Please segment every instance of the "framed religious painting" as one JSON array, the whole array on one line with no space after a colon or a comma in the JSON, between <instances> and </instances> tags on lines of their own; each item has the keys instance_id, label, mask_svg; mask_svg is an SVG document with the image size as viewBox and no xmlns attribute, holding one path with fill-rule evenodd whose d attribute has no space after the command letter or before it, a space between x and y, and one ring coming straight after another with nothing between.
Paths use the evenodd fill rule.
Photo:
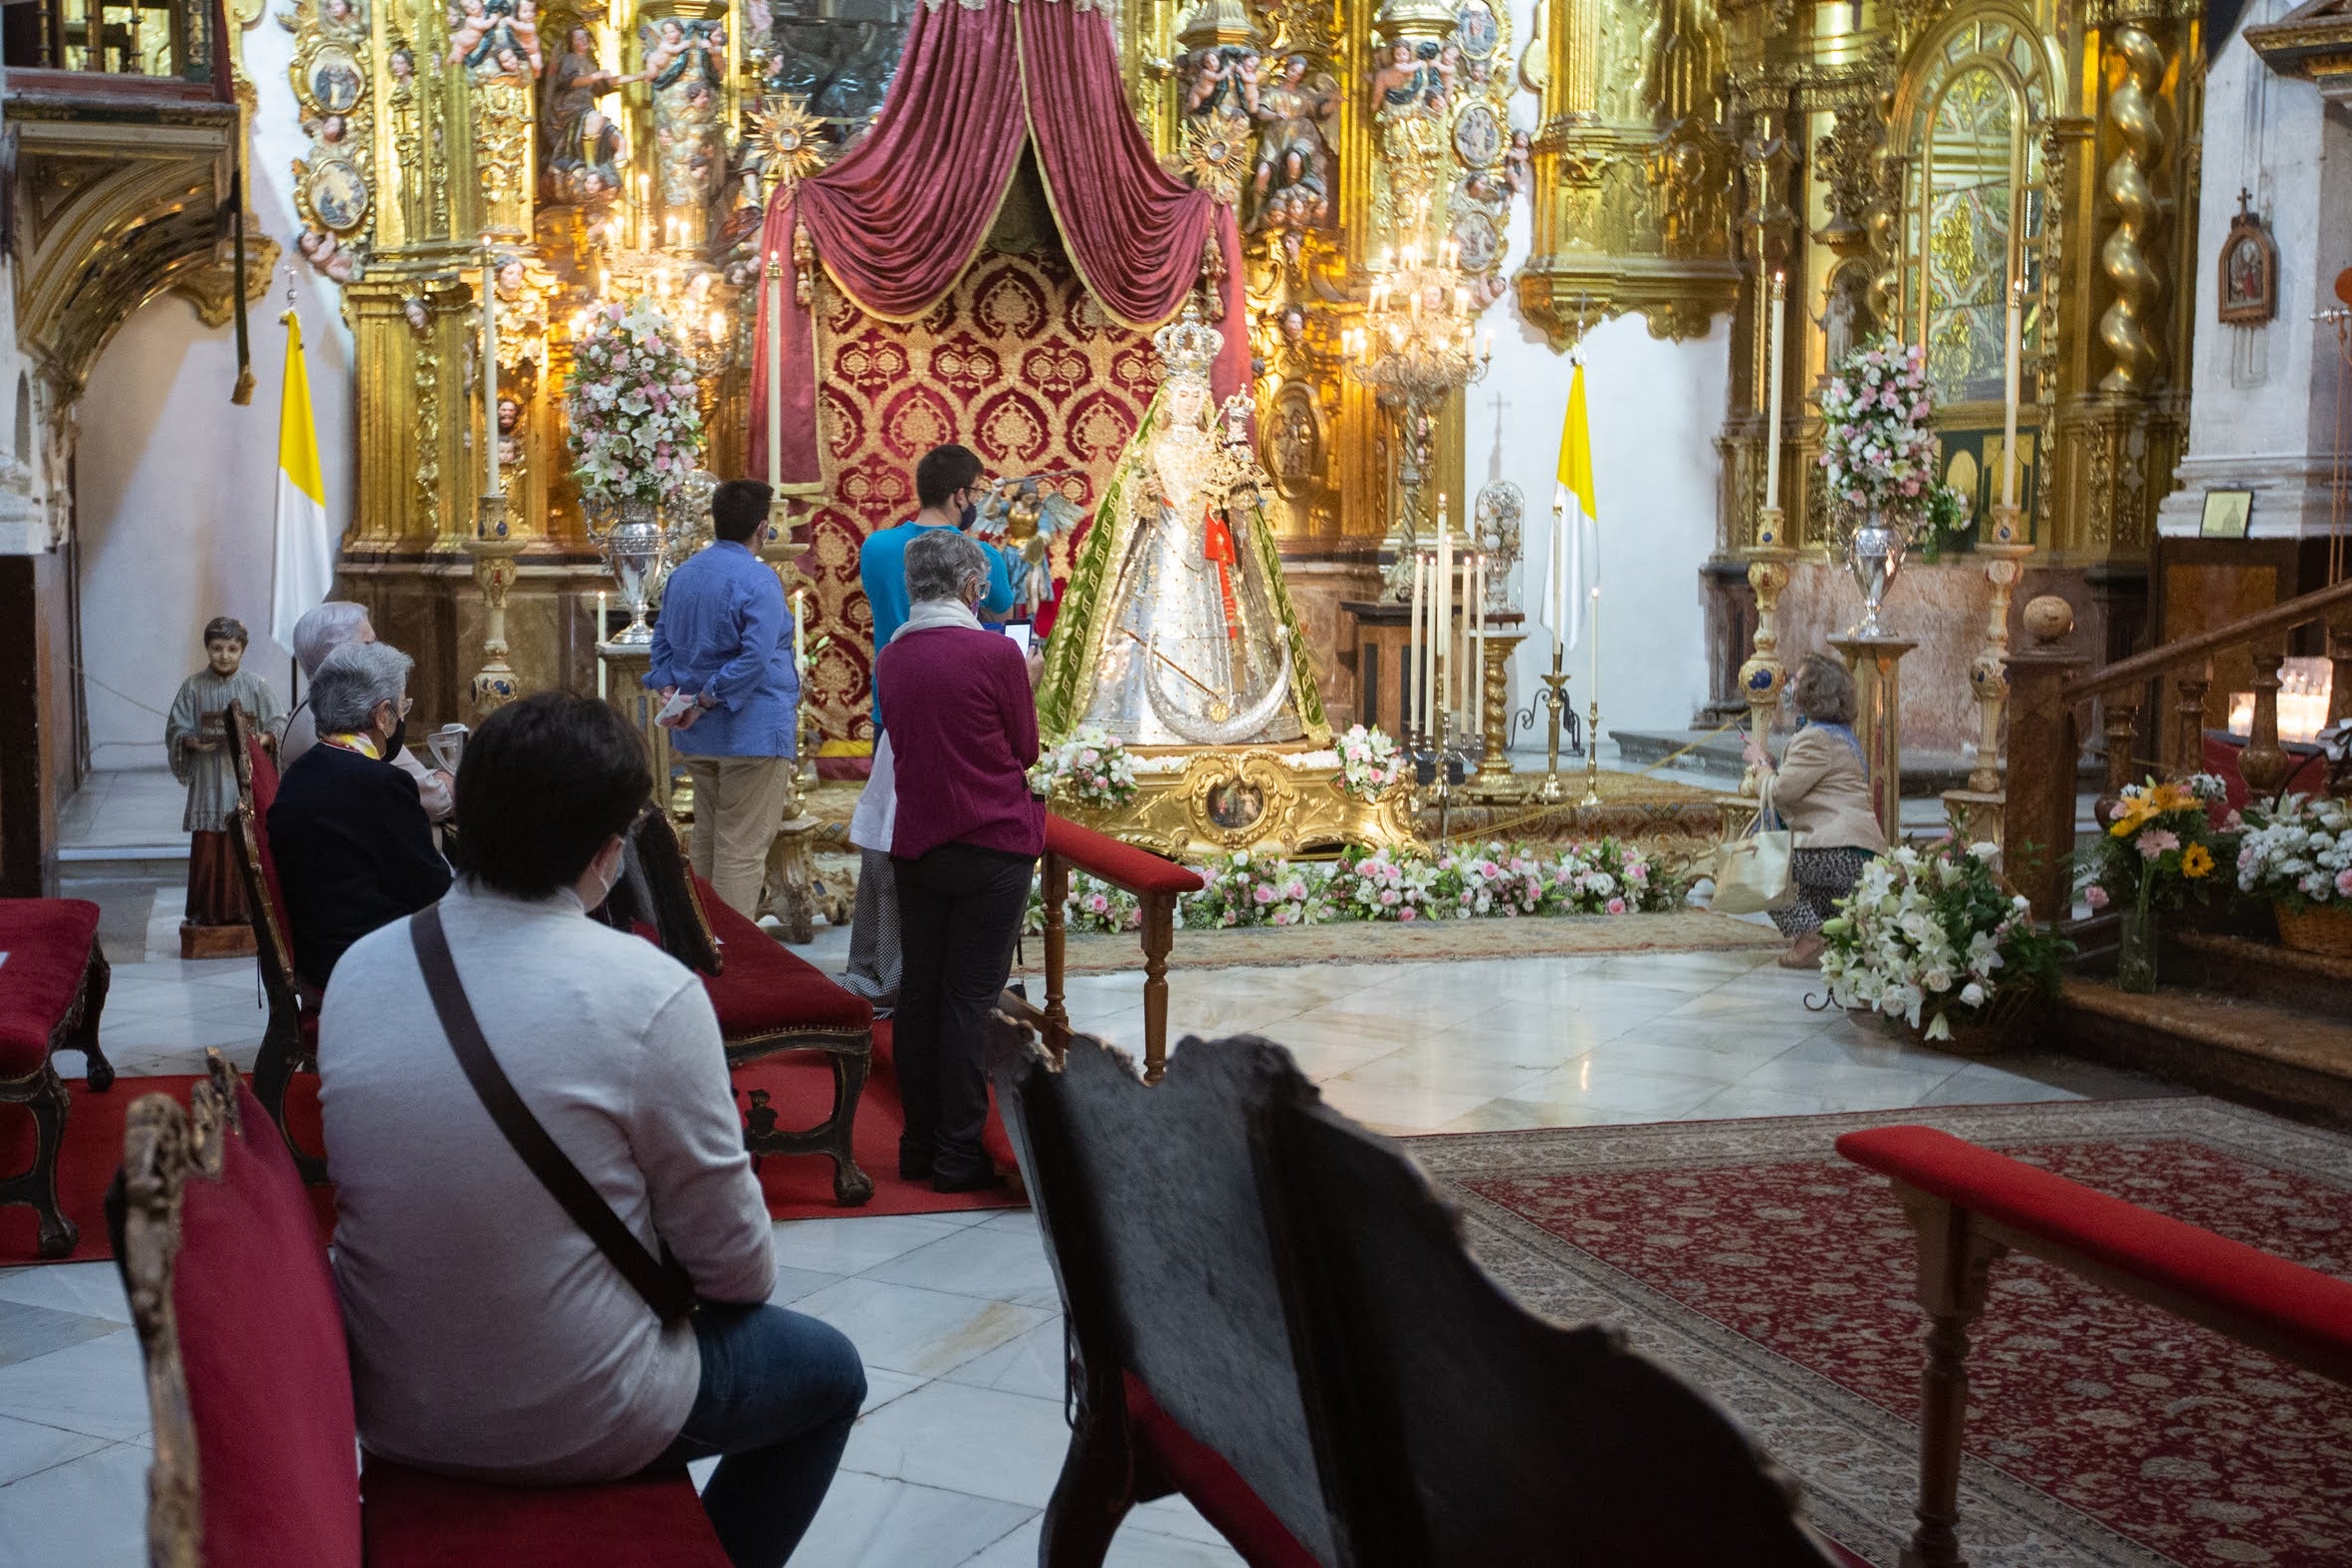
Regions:
<instances>
[{"instance_id":1,"label":"framed religious painting","mask_svg":"<svg viewBox=\"0 0 2352 1568\"><path fill-rule=\"evenodd\" d=\"M2221 254L2219 320L2230 325L2256 326L2272 321L2276 314L2277 249L2258 216L2250 212L2248 193L2240 191L2240 212L2234 217Z\"/></svg>"},{"instance_id":2,"label":"framed religious painting","mask_svg":"<svg viewBox=\"0 0 2352 1568\"><path fill-rule=\"evenodd\" d=\"M2200 537L2207 539L2241 540L2248 538L2252 492L2246 489L2208 489L2204 495Z\"/></svg>"},{"instance_id":3,"label":"framed religious painting","mask_svg":"<svg viewBox=\"0 0 2352 1568\"><path fill-rule=\"evenodd\" d=\"M352 160L332 157L308 168L302 187L303 196L322 227L341 235L357 231L366 221L371 197L365 180Z\"/></svg>"},{"instance_id":4,"label":"framed religious painting","mask_svg":"<svg viewBox=\"0 0 2352 1568\"><path fill-rule=\"evenodd\" d=\"M356 107L364 91L364 77L354 52L343 43L330 41L321 44L294 63L294 78L301 95L314 112L324 114L346 114Z\"/></svg>"}]
</instances>

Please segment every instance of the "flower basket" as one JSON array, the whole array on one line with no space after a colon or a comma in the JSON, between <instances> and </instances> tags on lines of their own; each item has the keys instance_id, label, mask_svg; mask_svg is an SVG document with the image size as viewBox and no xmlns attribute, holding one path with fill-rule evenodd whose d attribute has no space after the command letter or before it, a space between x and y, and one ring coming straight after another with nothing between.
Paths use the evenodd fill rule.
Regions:
<instances>
[{"instance_id":1,"label":"flower basket","mask_svg":"<svg viewBox=\"0 0 2352 1568\"><path fill-rule=\"evenodd\" d=\"M2283 903L2273 905L2281 945L2287 949L2337 958L2352 958L2352 905L2326 904L2297 909Z\"/></svg>"},{"instance_id":2,"label":"flower basket","mask_svg":"<svg viewBox=\"0 0 2352 1568\"><path fill-rule=\"evenodd\" d=\"M1948 1054L1974 1058L1989 1057L2013 1049L2025 1041L2025 1032L2018 1027L2034 999L2030 993L2004 990L1981 1017L1964 1021L1956 1010L1946 1014L1949 1037L1932 1038L1925 1026L1910 1024L1900 1017L1878 1016L1887 1033L1906 1041Z\"/></svg>"}]
</instances>

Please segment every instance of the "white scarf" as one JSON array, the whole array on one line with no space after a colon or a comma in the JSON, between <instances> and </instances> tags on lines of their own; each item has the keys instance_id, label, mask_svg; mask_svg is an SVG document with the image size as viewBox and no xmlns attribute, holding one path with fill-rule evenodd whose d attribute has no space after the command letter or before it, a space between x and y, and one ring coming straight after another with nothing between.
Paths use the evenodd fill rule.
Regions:
<instances>
[{"instance_id":1,"label":"white scarf","mask_svg":"<svg viewBox=\"0 0 2352 1568\"><path fill-rule=\"evenodd\" d=\"M869 776L849 824L849 839L854 848L887 853L891 847L895 814L894 762L887 732L877 736ZM959 600L933 600L914 603L907 619L890 638L891 644L913 632L944 627L958 627L973 630L984 630L973 608Z\"/></svg>"}]
</instances>

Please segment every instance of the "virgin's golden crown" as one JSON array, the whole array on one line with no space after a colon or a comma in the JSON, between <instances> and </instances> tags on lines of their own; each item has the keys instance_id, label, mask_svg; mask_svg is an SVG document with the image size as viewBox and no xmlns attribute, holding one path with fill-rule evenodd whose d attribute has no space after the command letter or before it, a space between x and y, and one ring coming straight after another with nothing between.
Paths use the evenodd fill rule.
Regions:
<instances>
[{"instance_id":1,"label":"virgin's golden crown","mask_svg":"<svg viewBox=\"0 0 2352 1568\"><path fill-rule=\"evenodd\" d=\"M1188 302L1179 320L1159 330L1152 338L1163 365L1163 375L1190 374L1206 378L1224 343L1224 334L1201 321L1197 304Z\"/></svg>"}]
</instances>

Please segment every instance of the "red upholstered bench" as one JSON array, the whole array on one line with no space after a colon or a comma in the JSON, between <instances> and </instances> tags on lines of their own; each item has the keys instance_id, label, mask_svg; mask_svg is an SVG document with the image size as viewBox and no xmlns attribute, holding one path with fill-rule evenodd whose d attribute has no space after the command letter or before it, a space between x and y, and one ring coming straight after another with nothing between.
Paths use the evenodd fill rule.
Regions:
<instances>
[{"instance_id":1,"label":"red upholstered bench","mask_svg":"<svg viewBox=\"0 0 2352 1568\"><path fill-rule=\"evenodd\" d=\"M1046 995L1044 1038L1050 1049L1062 1050L1069 1036L1065 1002L1065 907L1072 867L1137 895L1141 910L1141 944L1145 962L1145 1080L1156 1084L1164 1074L1167 1050L1167 959L1172 948L1176 899L1206 886L1200 874L1176 862L1050 812L1047 818L1047 845L1042 866Z\"/></svg>"},{"instance_id":2,"label":"red upholstered bench","mask_svg":"<svg viewBox=\"0 0 2352 1568\"><path fill-rule=\"evenodd\" d=\"M868 1202L874 1186L853 1158L852 1139L856 1109L872 1064L873 1017L870 1004L839 986L718 898L711 886L686 866L675 831L658 811L645 814L632 832L627 879L642 886L649 907L632 913L631 928L701 974L720 1025L730 1066L740 1067L782 1051L820 1051L827 1057L835 1084L831 1116L812 1129L792 1132L771 1126L747 1128L746 1146L755 1157L823 1153L832 1159L835 1200L846 1206Z\"/></svg>"},{"instance_id":3,"label":"red upholstered bench","mask_svg":"<svg viewBox=\"0 0 2352 1568\"><path fill-rule=\"evenodd\" d=\"M258 743L250 744L240 800L230 834L253 925L260 976L268 1009L263 1040L255 1062L253 1089L272 1122L280 1129L306 1183L326 1181L325 1161L298 1148L286 1126L286 1099L295 1072L316 1069L318 1019L323 991L298 973L293 955L288 907L268 835L267 814L275 798L279 775L268 754ZM231 723L239 721L237 705L231 704Z\"/></svg>"},{"instance_id":4,"label":"red upholstered bench","mask_svg":"<svg viewBox=\"0 0 2352 1568\"><path fill-rule=\"evenodd\" d=\"M1936 1567L1960 1561L1954 1528L1967 1395L1967 1328L1985 1309L1990 1264L2008 1249L2027 1253L2342 1383L2352 1384L2352 1284L1929 1128L1897 1126L1844 1134L1835 1145L1844 1158L1889 1177L1921 1236L1918 1299L1933 1323L1923 1386L1920 1523L1905 1561Z\"/></svg>"},{"instance_id":5,"label":"red upholstered bench","mask_svg":"<svg viewBox=\"0 0 2352 1568\"><path fill-rule=\"evenodd\" d=\"M118 1257L146 1365L154 1438L148 1508L149 1561L157 1564L284 1568L507 1568L543 1564L582 1568L726 1568L727 1559L683 1469L599 1486L530 1489L456 1480L373 1459L355 1463L353 1399L339 1303L305 1193L282 1137L256 1133L265 1112L216 1051L209 1081L194 1086L188 1111L164 1095L144 1095L128 1109Z\"/></svg>"},{"instance_id":6,"label":"red upholstered bench","mask_svg":"<svg viewBox=\"0 0 2352 1568\"><path fill-rule=\"evenodd\" d=\"M0 899L0 1103L28 1106L36 1123L33 1163L24 1173L0 1180L0 1203L32 1206L38 1217L38 1254L45 1259L67 1256L78 1240L78 1229L64 1214L57 1196L56 1167L70 1111L70 1097L53 1063L54 1051L63 1048L85 1052L87 1081L94 1092L108 1089L116 1074L100 1049L99 1025L112 975L98 938L100 906L80 899Z\"/></svg>"}]
</instances>

